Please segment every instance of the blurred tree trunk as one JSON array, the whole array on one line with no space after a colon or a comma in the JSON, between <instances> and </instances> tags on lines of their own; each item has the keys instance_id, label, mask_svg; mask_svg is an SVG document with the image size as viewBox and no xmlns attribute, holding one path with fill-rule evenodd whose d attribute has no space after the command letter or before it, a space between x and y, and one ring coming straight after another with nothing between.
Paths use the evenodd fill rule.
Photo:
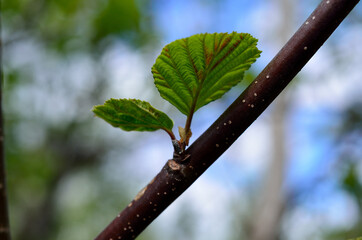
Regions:
<instances>
[{"instance_id":1,"label":"blurred tree trunk","mask_svg":"<svg viewBox=\"0 0 362 240\"><path fill-rule=\"evenodd\" d=\"M2 38L0 35L0 240L11 240L10 233L9 224L7 195L6 176L5 162L4 141L3 115L3 108L2 110L3 102L3 77L2 52L3 48L2 43ZM0 18L0 33L2 29L2 18ZM1 2L0 5L1 8Z\"/></svg>"},{"instance_id":2,"label":"blurred tree trunk","mask_svg":"<svg viewBox=\"0 0 362 240\"><path fill-rule=\"evenodd\" d=\"M279 238L280 227L285 201L285 193L283 189L283 184L285 180L285 165L287 161L287 152L286 145L287 139L286 128L286 124L285 120L288 114L289 99L287 90L281 93L275 101L271 115L271 127L272 137L271 141L273 148L269 166L266 173L263 185L256 208L255 214L252 220L251 225L250 240L275 240ZM280 27L275 40L280 47L283 46L292 34L295 5L291 0L275 0L276 5L279 7L281 16Z\"/></svg>"}]
</instances>

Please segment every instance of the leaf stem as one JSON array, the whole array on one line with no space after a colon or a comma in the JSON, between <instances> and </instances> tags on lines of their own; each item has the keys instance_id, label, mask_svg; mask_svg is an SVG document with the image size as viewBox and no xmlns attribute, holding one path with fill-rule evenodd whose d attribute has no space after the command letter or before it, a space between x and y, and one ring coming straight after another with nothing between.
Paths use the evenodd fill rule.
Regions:
<instances>
[{"instance_id":1,"label":"leaf stem","mask_svg":"<svg viewBox=\"0 0 362 240\"><path fill-rule=\"evenodd\" d=\"M185 133L186 137L182 143L182 147L184 151L187 145L188 145L189 139L191 136L191 124L193 116L195 111L196 105L201 89L202 83L203 85L204 78L200 81L201 83L197 92L196 93L194 100L191 106L190 111L187 117L184 130L185 130Z\"/></svg>"},{"instance_id":2,"label":"leaf stem","mask_svg":"<svg viewBox=\"0 0 362 240\"><path fill-rule=\"evenodd\" d=\"M188 134L191 130L190 129L193 116L196 104L194 104L193 105L188 116L187 117L186 123L185 124L185 128L184 128L186 136L188 136ZM188 139L185 139L185 142L188 142ZM196 103L196 101L194 102Z\"/></svg>"},{"instance_id":3,"label":"leaf stem","mask_svg":"<svg viewBox=\"0 0 362 240\"><path fill-rule=\"evenodd\" d=\"M171 140L176 140L176 138L173 132L165 128L162 129L165 130L168 134L170 136Z\"/></svg>"}]
</instances>

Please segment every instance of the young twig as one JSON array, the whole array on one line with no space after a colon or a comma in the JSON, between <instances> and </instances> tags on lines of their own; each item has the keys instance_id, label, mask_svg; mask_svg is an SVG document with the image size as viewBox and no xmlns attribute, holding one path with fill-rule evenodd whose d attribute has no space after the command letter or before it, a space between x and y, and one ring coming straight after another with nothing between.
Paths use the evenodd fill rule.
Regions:
<instances>
[{"instance_id":1,"label":"young twig","mask_svg":"<svg viewBox=\"0 0 362 240\"><path fill-rule=\"evenodd\" d=\"M184 153L185 161L168 160L166 164L161 171L135 198L103 231L95 240L101 240L134 239L166 208L178 197L223 153L227 150L230 146L274 100L309 60L359 1L360 0L324 0L319 5L282 49L258 76L254 81L235 101Z\"/></svg>"}]
</instances>

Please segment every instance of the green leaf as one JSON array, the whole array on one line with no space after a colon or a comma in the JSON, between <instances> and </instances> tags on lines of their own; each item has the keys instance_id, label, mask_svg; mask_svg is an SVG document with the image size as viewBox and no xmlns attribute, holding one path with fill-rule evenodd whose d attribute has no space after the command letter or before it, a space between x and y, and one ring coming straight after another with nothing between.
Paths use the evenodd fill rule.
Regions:
<instances>
[{"instance_id":1,"label":"green leaf","mask_svg":"<svg viewBox=\"0 0 362 240\"><path fill-rule=\"evenodd\" d=\"M112 126L120 128L126 131L154 131L159 129L163 129L169 133L172 132L173 122L166 114L154 108L147 102L139 100L133 99L109 99L102 105L95 106L93 109L95 115L103 119L107 122L111 124Z\"/></svg>"},{"instance_id":2,"label":"green leaf","mask_svg":"<svg viewBox=\"0 0 362 240\"><path fill-rule=\"evenodd\" d=\"M234 32L230 34L225 33L203 34L199 34L186 38L177 40L165 46L152 68L155 84L159 91L161 96L175 106L186 115L192 114L201 107L221 97L234 86L242 80L245 71L249 69L250 65L259 57L261 52L256 48L257 40L250 35L245 33L238 33Z\"/></svg>"},{"instance_id":3,"label":"green leaf","mask_svg":"<svg viewBox=\"0 0 362 240\"><path fill-rule=\"evenodd\" d=\"M140 31L140 22L141 16L135 0L119 1L121 0L110 0L102 2L105 5L104 9L100 10L95 18L93 26L94 31L93 42L98 43L105 38L109 36L118 36L129 37L131 31Z\"/></svg>"}]
</instances>

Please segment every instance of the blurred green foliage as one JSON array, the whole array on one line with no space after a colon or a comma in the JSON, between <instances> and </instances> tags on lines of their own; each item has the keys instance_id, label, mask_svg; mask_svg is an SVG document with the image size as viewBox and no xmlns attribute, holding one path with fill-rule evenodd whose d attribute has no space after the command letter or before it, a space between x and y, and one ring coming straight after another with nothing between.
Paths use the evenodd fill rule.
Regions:
<instances>
[{"instance_id":1,"label":"blurred green foliage","mask_svg":"<svg viewBox=\"0 0 362 240\"><path fill-rule=\"evenodd\" d=\"M12 0L2 2L3 35L5 84L4 104L6 119L6 151L10 207L10 216L13 239L45 240L50 239L92 239L109 223L121 206L125 206L132 197L127 194L128 190L121 183L116 187L102 174L106 153L113 149L123 149L122 144L113 139L99 134L90 110L91 106L102 101L108 80L103 77L106 71L100 60L108 48L115 42L121 42L133 48L149 44L153 36L150 18L146 13L147 1L53 0L30 1L26 0ZM79 56L90 65L88 75L94 76L80 92L71 81L70 63ZM62 107L61 101L68 101L68 110L59 112ZM118 196L114 198L107 198L110 192ZM53 107L46 107L50 102L54 103ZM149 233L146 239L153 239ZM49 69L53 62L56 67ZM59 73L65 74L59 78Z\"/></svg>"},{"instance_id":2,"label":"blurred green foliage","mask_svg":"<svg viewBox=\"0 0 362 240\"><path fill-rule=\"evenodd\" d=\"M98 42L103 38L114 35L126 35L128 31L128 33L136 32L140 31L140 13L134 1L123 1L111 0L106 3L106 5L99 13L98 12L93 24L95 31L93 35L94 42Z\"/></svg>"},{"instance_id":3,"label":"blurred green foliage","mask_svg":"<svg viewBox=\"0 0 362 240\"><path fill-rule=\"evenodd\" d=\"M356 238L362 236L362 185L361 170L360 166L362 158L361 156L362 136L362 102L358 100L347 107L341 115L343 116L339 131L337 132L336 139L337 145L340 149L339 164L341 172L340 183L342 188L353 200L356 204L357 208L357 218L353 226L348 229L334 229L329 235L331 239L352 238Z\"/></svg>"},{"instance_id":4,"label":"blurred green foliage","mask_svg":"<svg viewBox=\"0 0 362 240\"><path fill-rule=\"evenodd\" d=\"M44 0L38 1L12 0L3 2L2 9L4 24L4 28L10 32L9 36L5 35L5 44L28 37L35 38L50 48L58 50L61 53L73 53L80 50L92 52L97 48L108 46L110 38L121 39L131 44L143 44L148 42L144 37L149 36L152 32L150 17L145 15L144 10L141 15L141 7L146 8L149 1L124 1L110 0L106 1L92 0L88 1L80 0Z\"/></svg>"}]
</instances>

